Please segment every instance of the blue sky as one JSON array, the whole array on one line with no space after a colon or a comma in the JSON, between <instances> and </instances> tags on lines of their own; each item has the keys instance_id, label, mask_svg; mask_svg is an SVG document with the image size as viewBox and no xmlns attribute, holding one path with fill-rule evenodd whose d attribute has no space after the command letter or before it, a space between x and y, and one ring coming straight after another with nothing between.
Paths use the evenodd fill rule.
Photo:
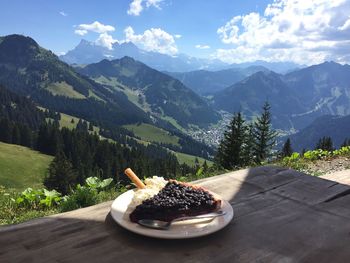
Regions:
<instances>
[{"instance_id":1,"label":"blue sky","mask_svg":"<svg viewBox=\"0 0 350 263\"><path fill-rule=\"evenodd\" d=\"M2 0L0 4L0 35L17 33L31 36L41 45L59 54L75 47L82 38L110 48L112 42L132 41L143 49L156 51L173 55L184 53L194 56L218 58L228 62L240 62L261 59L273 61L292 61L304 64L310 64L330 60L341 62L349 62L350 32L350 0L318 0L314 1L296 0L184 0L136 0L84 1L80 0L68 1L28 0L24 1L14 0Z\"/></svg>"}]
</instances>

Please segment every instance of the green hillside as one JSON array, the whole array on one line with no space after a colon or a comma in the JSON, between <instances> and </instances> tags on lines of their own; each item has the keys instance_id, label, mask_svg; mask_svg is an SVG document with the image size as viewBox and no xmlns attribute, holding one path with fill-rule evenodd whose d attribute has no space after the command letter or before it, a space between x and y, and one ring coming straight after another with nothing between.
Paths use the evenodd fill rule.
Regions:
<instances>
[{"instance_id":1,"label":"green hillside","mask_svg":"<svg viewBox=\"0 0 350 263\"><path fill-rule=\"evenodd\" d=\"M119 125L150 121L146 113L132 103L128 99L122 92L114 91L112 92L88 78L80 75L70 66L59 60L59 58L50 51L40 47L32 38L19 35L10 35L4 37L0 43L0 84L20 95L29 97L40 106L54 111L61 112L98 123L104 127L114 127Z\"/></svg>"},{"instance_id":2,"label":"green hillside","mask_svg":"<svg viewBox=\"0 0 350 263\"><path fill-rule=\"evenodd\" d=\"M149 124L147 124L141 123L143 124L133 125L128 125L122 126L129 130L133 132L136 136L140 137L142 140L150 142L156 142L175 145L180 146L178 142L179 142L179 138L162 129Z\"/></svg>"},{"instance_id":3,"label":"green hillside","mask_svg":"<svg viewBox=\"0 0 350 263\"><path fill-rule=\"evenodd\" d=\"M71 98L81 99L85 99L86 97L80 93L74 90L73 87L65 82L56 82L49 84L49 85L46 89L50 91L53 95L65 96Z\"/></svg>"},{"instance_id":4,"label":"green hillside","mask_svg":"<svg viewBox=\"0 0 350 263\"><path fill-rule=\"evenodd\" d=\"M121 89L126 93L125 87L129 87L133 90L130 94L130 88L127 95L130 100L143 109L148 108L155 117L169 116L176 120L181 126L186 127L190 124L195 124L201 126L205 126L211 123L216 123L220 116L201 97L185 86L179 81L161 72L155 70L140 62L136 61L130 57L113 60L114 61L103 60L98 63L94 63L82 68L76 68L79 72L92 78L104 85L108 87L109 91Z\"/></svg>"},{"instance_id":5,"label":"green hillside","mask_svg":"<svg viewBox=\"0 0 350 263\"><path fill-rule=\"evenodd\" d=\"M160 143L171 144L176 146L180 146L179 143L179 137L172 135L167 131L152 125L143 123L136 125L124 125L123 127L133 132L136 136L142 138L140 139L129 137L134 139L141 144L147 145L153 142ZM197 158L202 165L205 159L196 156L178 152L174 152L178 159L179 163L185 163L188 165L193 166L195 163L195 158ZM75 128L77 123L78 123L79 119L73 116L61 113L61 117L60 124L61 127L66 127L70 129ZM99 133L99 127L94 126L94 132ZM207 160L208 165L212 165L212 162ZM74 121L74 123L71 122L72 118Z\"/></svg>"},{"instance_id":6,"label":"green hillside","mask_svg":"<svg viewBox=\"0 0 350 263\"><path fill-rule=\"evenodd\" d=\"M149 124L143 124L136 125L127 125L123 126L131 131L137 136L141 138L140 142L146 144L150 142L155 142L175 145L176 146L180 146L179 141L179 137L169 134L169 132ZM172 151L175 155L180 163L184 163L191 166L195 166L195 159L197 158L200 164L204 163L205 159L203 158L192 155L179 152ZM213 163L212 161L206 160L208 165L212 165Z\"/></svg>"},{"instance_id":7,"label":"green hillside","mask_svg":"<svg viewBox=\"0 0 350 263\"><path fill-rule=\"evenodd\" d=\"M52 156L46 155L22 146L4 143L0 142L0 185L10 188L14 188L20 190L22 190L28 187L38 188L42 186L42 181L44 177L47 172L48 167L53 158Z\"/></svg>"},{"instance_id":8,"label":"green hillside","mask_svg":"<svg viewBox=\"0 0 350 263\"><path fill-rule=\"evenodd\" d=\"M65 127L69 129L73 129L76 128L78 121L79 123L79 118L78 118L74 116L62 113L60 113L61 117L60 122L59 120L60 126L61 127ZM92 133L95 132L98 134L99 134L99 132L100 128L96 126L93 126L93 130ZM81 119L83 120L87 122L88 124L91 122L86 121L87 120ZM72 120L73 118L74 122L72 124Z\"/></svg>"},{"instance_id":9,"label":"green hillside","mask_svg":"<svg viewBox=\"0 0 350 263\"><path fill-rule=\"evenodd\" d=\"M184 163L188 165L193 166L195 165L195 159L197 158L199 162L202 166L205 160L209 166L213 165L213 162L200 157L198 157L191 155L183 153L178 152L174 152L179 162L180 163Z\"/></svg>"}]
</instances>

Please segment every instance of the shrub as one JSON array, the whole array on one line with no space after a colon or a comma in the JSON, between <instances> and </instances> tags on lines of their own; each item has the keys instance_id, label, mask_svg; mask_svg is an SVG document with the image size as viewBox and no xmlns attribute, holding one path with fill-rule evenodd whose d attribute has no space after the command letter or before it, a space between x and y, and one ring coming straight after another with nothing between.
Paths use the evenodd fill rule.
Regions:
<instances>
[{"instance_id":1,"label":"shrub","mask_svg":"<svg viewBox=\"0 0 350 263\"><path fill-rule=\"evenodd\" d=\"M87 178L85 182L86 182L86 186L87 186L92 189L96 189L96 190L100 191L109 187L113 180L112 178L108 178L103 180L103 181L97 177L90 177L88 178Z\"/></svg>"},{"instance_id":2,"label":"shrub","mask_svg":"<svg viewBox=\"0 0 350 263\"><path fill-rule=\"evenodd\" d=\"M334 150L332 153L332 155L336 156L341 155L349 155L350 153L350 146L344 146L337 150Z\"/></svg>"},{"instance_id":3,"label":"shrub","mask_svg":"<svg viewBox=\"0 0 350 263\"><path fill-rule=\"evenodd\" d=\"M68 196L65 197L64 201L61 205L61 210L64 211L68 211L97 204L98 198L98 193L96 189L91 188L84 186L82 186L78 184L77 188Z\"/></svg>"},{"instance_id":4,"label":"shrub","mask_svg":"<svg viewBox=\"0 0 350 263\"><path fill-rule=\"evenodd\" d=\"M114 196L110 192L102 191L107 189L111 184L113 180L112 178L109 178L102 180L97 177L90 177L85 180L85 186L81 186L79 183L76 188L69 196L65 197L64 201L61 206L61 211L68 211L97 204L100 201L104 201L109 196Z\"/></svg>"},{"instance_id":5,"label":"shrub","mask_svg":"<svg viewBox=\"0 0 350 263\"><path fill-rule=\"evenodd\" d=\"M50 191L45 189L34 190L31 188L26 188L21 194L15 201L18 206L21 207L25 207L33 209L48 208L52 208L52 207L57 205L61 202L62 198L60 193L55 190Z\"/></svg>"},{"instance_id":6,"label":"shrub","mask_svg":"<svg viewBox=\"0 0 350 263\"><path fill-rule=\"evenodd\" d=\"M303 157L308 160L315 160L322 159L322 158L331 156L331 152L325 150L319 149L311 151L309 151L305 152Z\"/></svg>"}]
</instances>

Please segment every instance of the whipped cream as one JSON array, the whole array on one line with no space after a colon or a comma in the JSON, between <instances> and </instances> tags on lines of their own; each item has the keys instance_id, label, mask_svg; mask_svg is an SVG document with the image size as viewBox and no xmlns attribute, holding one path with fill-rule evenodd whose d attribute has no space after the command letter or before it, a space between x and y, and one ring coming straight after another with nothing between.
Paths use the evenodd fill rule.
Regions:
<instances>
[{"instance_id":1,"label":"whipped cream","mask_svg":"<svg viewBox=\"0 0 350 263\"><path fill-rule=\"evenodd\" d=\"M157 194L167 183L169 181L166 181L163 177L153 176L152 178L148 178L144 180L145 188L136 190L134 193L133 199L129 205L129 207L133 208L139 205L145 200L151 198Z\"/></svg>"}]
</instances>

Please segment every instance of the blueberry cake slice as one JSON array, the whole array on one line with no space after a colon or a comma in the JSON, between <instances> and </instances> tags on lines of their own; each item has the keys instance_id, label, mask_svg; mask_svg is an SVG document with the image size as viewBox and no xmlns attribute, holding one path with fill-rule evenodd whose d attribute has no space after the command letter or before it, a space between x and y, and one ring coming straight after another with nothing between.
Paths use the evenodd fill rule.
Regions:
<instances>
[{"instance_id":1,"label":"blueberry cake slice","mask_svg":"<svg viewBox=\"0 0 350 263\"><path fill-rule=\"evenodd\" d=\"M151 198L145 200L132 211L130 215L130 220L133 222L143 219L152 219L166 221L171 221L177 218L185 216L193 216L212 212L220 208L221 204L221 200L217 199L213 195L203 188L186 183L178 182L174 180L170 180L156 195Z\"/></svg>"}]
</instances>

